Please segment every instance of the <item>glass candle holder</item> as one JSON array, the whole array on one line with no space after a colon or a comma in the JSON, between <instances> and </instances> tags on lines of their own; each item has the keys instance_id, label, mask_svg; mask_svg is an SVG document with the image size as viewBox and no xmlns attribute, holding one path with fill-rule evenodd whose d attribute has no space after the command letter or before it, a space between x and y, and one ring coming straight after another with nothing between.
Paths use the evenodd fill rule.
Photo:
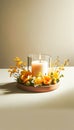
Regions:
<instances>
[{"instance_id":1,"label":"glass candle holder","mask_svg":"<svg viewBox=\"0 0 74 130\"><path fill-rule=\"evenodd\" d=\"M49 55L39 54L41 55L35 54L31 55L29 55L29 58L31 66L32 75L35 76L36 76L40 73L43 75L47 75L48 73L49 66L50 62L50 58Z\"/></svg>"}]
</instances>

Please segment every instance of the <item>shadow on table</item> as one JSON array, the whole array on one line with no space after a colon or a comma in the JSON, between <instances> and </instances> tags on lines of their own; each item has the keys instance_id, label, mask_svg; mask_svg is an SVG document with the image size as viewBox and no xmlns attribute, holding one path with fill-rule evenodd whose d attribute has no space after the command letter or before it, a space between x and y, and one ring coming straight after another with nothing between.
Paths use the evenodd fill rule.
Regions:
<instances>
[{"instance_id":1,"label":"shadow on table","mask_svg":"<svg viewBox=\"0 0 74 130\"><path fill-rule=\"evenodd\" d=\"M0 95L4 95L4 94L29 93L29 92L26 91L24 91L22 89L20 89L17 87L17 83L16 82L13 82L13 83L0 84ZM32 93L30 92L30 93Z\"/></svg>"},{"instance_id":2,"label":"shadow on table","mask_svg":"<svg viewBox=\"0 0 74 130\"><path fill-rule=\"evenodd\" d=\"M36 107L37 107L37 106L41 108L47 108L45 109L49 108L47 109L52 108L61 108L59 109L65 108L63 109L67 108L68 109L69 108L74 110L74 89L69 89L71 90L68 90L64 92L64 91L61 93L57 93L56 96L53 96L56 94L54 93L55 94L51 96L50 95L50 99L47 93L47 95L46 102L42 103L40 103L42 104L38 106L38 103ZM17 85L17 83L15 82L12 83L0 84L0 95L15 94L29 94L27 93L38 94L36 93L28 92L18 88ZM55 90L56 92L59 88L56 90Z\"/></svg>"}]
</instances>

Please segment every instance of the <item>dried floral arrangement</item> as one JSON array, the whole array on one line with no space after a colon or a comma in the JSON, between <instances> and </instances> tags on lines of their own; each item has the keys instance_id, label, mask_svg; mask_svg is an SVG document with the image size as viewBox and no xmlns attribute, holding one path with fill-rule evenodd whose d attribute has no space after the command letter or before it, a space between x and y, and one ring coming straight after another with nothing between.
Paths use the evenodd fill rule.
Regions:
<instances>
[{"instance_id":1,"label":"dried floral arrangement","mask_svg":"<svg viewBox=\"0 0 74 130\"><path fill-rule=\"evenodd\" d=\"M69 61L68 59L63 62L65 63L61 64L60 65L60 61L58 56L54 62L52 62L51 67L50 69L49 67L49 71L47 75L43 75L40 73L36 76L32 76L32 74L31 70L27 70L26 63L22 61L19 57L16 57L14 60L15 64L14 66L10 66L10 69L8 70L10 74L10 76L12 76L16 79L17 83L23 84L25 86L31 86L36 87L38 86L42 87L40 86L45 86L57 84L60 80L61 77L63 77L63 74L61 74L61 71L65 69L64 68L67 64L68 66Z\"/></svg>"}]
</instances>

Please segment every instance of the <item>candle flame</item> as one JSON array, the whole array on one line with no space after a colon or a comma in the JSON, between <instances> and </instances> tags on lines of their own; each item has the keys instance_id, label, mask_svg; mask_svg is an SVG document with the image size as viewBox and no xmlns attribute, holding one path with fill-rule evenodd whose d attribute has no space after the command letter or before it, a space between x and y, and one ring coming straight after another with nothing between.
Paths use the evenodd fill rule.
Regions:
<instances>
[{"instance_id":1,"label":"candle flame","mask_svg":"<svg viewBox=\"0 0 74 130\"><path fill-rule=\"evenodd\" d=\"M39 60L41 63L41 53L39 56Z\"/></svg>"}]
</instances>

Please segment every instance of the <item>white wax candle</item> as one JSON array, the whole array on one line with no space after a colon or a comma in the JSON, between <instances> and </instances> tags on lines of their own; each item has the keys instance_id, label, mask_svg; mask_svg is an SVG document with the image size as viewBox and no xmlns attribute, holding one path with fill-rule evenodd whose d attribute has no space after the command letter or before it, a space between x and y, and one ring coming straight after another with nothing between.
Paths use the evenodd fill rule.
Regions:
<instances>
[{"instance_id":1,"label":"white wax candle","mask_svg":"<svg viewBox=\"0 0 74 130\"><path fill-rule=\"evenodd\" d=\"M44 75L48 73L48 62L46 61L32 61L32 74L33 76L37 76L39 73L40 72Z\"/></svg>"}]
</instances>

